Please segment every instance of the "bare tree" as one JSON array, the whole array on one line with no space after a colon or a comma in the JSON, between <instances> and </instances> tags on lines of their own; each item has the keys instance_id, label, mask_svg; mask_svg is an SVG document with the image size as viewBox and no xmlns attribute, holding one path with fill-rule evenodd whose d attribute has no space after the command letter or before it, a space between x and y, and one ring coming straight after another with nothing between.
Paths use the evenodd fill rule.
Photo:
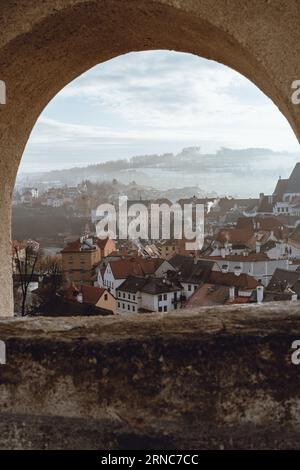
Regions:
<instances>
[{"instance_id":1,"label":"bare tree","mask_svg":"<svg viewBox=\"0 0 300 470\"><path fill-rule=\"evenodd\" d=\"M21 315L24 316L27 314L27 307L26 303L28 297L29 287L33 280L35 269L39 255L39 251L33 245L29 244L25 248L25 254L24 259L20 259L18 247L15 247L15 256L16 270L19 277L22 295L21 306Z\"/></svg>"},{"instance_id":2,"label":"bare tree","mask_svg":"<svg viewBox=\"0 0 300 470\"><path fill-rule=\"evenodd\" d=\"M43 282L49 286L49 294L55 295L61 286L62 274L62 262L60 256L46 256L44 257L40 257L37 265L37 269L42 276L45 282Z\"/></svg>"},{"instance_id":3,"label":"bare tree","mask_svg":"<svg viewBox=\"0 0 300 470\"><path fill-rule=\"evenodd\" d=\"M60 256L40 256L37 263L36 268L39 274L43 279L42 283L40 287L36 296L34 297L35 303L32 310L32 314L40 314L48 309L51 309L56 304L58 299L57 296L62 284L62 261Z\"/></svg>"}]
</instances>

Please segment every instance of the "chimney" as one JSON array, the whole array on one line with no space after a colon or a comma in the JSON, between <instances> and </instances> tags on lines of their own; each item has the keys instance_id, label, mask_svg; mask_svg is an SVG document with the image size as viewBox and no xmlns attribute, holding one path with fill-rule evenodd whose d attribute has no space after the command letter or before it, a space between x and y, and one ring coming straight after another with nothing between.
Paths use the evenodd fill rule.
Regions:
<instances>
[{"instance_id":1,"label":"chimney","mask_svg":"<svg viewBox=\"0 0 300 470\"><path fill-rule=\"evenodd\" d=\"M235 276L238 276L236 277L240 276L241 272L241 267L239 266L235 266L234 268L234 272Z\"/></svg>"},{"instance_id":2,"label":"chimney","mask_svg":"<svg viewBox=\"0 0 300 470\"><path fill-rule=\"evenodd\" d=\"M229 298L230 300L234 300L235 298L235 288L234 286L230 286L229 289Z\"/></svg>"},{"instance_id":3,"label":"chimney","mask_svg":"<svg viewBox=\"0 0 300 470\"><path fill-rule=\"evenodd\" d=\"M82 303L83 303L83 294L82 293L78 293L77 298L77 302Z\"/></svg>"},{"instance_id":4,"label":"chimney","mask_svg":"<svg viewBox=\"0 0 300 470\"><path fill-rule=\"evenodd\" d=\"M298 299L298 295L295 293L293 293L291 297L291 301L297 301Z\"/></svg>"},{"instance_id":5,"label":"chimney","mask_svg":"<svg viewBox=\"0 0 300 470\"><path fill-rule=\"evenodd\" d=\"M258 241L256 241L256 253L260 253L261 249L261 243Z\"/></svg>"},{"instance_id":6,"label":"chimney","mask_svg":"<svg viewBox=\"0 0 300 470\"><path fill-rule=\"evenodd\" d=\"M221 271L223 274L228 273L229 269L229 266L227 264L223 264L221 267Z\"/></svg>"},{"instance_id":7,"label":"chimney","mask_svg":"<svg viewBox=\"0 0 300 470\"><path fill-rule=\"evenodd\" d=\"M257 301L257 303L261 303L263 302L264 292L264 287L261 285L260 285L256 287Z\"/></svg>"},{"instance_id":8,"label":"chimney","mask_svg":"<svg viewBox=\"0 0 300 470\"><path fill-rule=\"evenodd\" d=\"M221 248L221 257L224 258L226 257L226 253L225 248Z\"/></svg>"}]
</instances>

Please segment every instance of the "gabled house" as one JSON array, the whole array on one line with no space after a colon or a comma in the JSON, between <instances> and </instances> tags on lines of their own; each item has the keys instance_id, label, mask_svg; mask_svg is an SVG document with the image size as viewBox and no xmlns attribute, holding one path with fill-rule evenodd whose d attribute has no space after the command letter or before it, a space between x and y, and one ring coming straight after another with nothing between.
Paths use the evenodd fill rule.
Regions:
<instances>
[{"instance_id":1,"label":"gabled house","mask_svg":"<svg viewBox=\"0 0 300 470\"><path fill-rule=\"evenodd\" d=\"M156 312L168 312L181 307L181 303L182 287L179 282L173 282L163 278L154 278L156 277L143 278L135 276L130 276L117 289L117 310L119 314Z\"/></svg>"},{"instance_id":2,"label":"gabled house","mask_svg":"<svg viewBox=\"0 0 300 470\"><path fill-rule=\"evenodd\" d=\"M155 258L147 259L136 257L138 258L127 259L123 259L109 262L107 266L102 270L98 270L97 280L99 286L109 289L112 294L116 297L116 289L130 276L146 277L151 275L157 277L162 277L168 272L173 269L172 265L167 261L160 258Z\"/></svg>"},{"instance_id":3,"label":"gabled house","mask_svg":"<svg viewBox=\"0 0 300 470\"><path fill-rule=\"evenodd\" d=\"M266 292L266 300L270 301L285 300L296 300L300 298L300 271L289 271L282 269L276 269L267 287Z\"/></svg>"},{"instance_id":4,"label":"gabled house","mask_svg":"<svg viewBox=\"0 0 300 470\"><path fill-rule=\"evenodd\" d=\"M206 260L198 260L195 258L177 254L169 260L170 264L172 265L175 270L168 272L168 278L170 279L179 281L182 286L183 290L182 294L186 300L195 292L197 288L207 280L211 273L214 267L214 261Z\"/></svg>"},{"instance_id":5,"label":"gabled house","mask_svg":"<svg viewBox=\"0 0 300 470\"><path fill-rule=\"evenodd\" d=\"M104 313L116 314L116 300L112 294L105 289L93 286L85 285L78 286L77 287L75 283L71 283L64 293L65 300L72 302L82 304L82 311L85 311L87 313L97 313L98 310Z\"/></svg>"},{"instance_id":6,"label":"gabled house","mask_svg":"<svg viewBox=\"0 0 300 470\"><path fill-rule=\"evenodd\" d=\"M186 303L186 308L192 308L213 305L236 304L240 304L263 300L263 287L252 277L245 274L235 273L225 273L212 271L207 281L199 287Z\"/></svg>"}]
</instances>

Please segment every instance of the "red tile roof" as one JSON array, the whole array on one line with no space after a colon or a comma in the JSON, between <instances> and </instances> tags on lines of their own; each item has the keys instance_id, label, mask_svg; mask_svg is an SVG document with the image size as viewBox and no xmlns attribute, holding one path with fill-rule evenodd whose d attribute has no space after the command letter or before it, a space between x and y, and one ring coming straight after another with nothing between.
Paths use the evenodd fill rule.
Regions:
<instances>
[{"instance_id":1,"label":"red tile roof","mask_svg":"<svg viewBox=\"0 0 300 470\"><path fill-rule=\"evenodd\" d=\"M199 287L193 295L189 299L186 304L186 308L193 308L201 306L218 305L223 305L229 294L229 290L228 286L218 286L214 284L210 283L205 283L200 287Z\"/></svg>"},{"instance_id":2,"label":"red tile roof","mask_svg":"<svg viewBox=\"0 0 300 470\"><path fill-rule=\"evenodd\" d=\"M255 289L259 285L258 281L254 278L244 273L240 273L238 276L231 272L227 273L223 273L218 271L212 271L209 278L209 282L213 284L223 285L228 286L234 286L239 288L250 289Z\"/></svg>"},{"instance_id":3,"label":"red tile roof","mask_svg":"<svg viewBox=\"0 0 300 470\"><path fill-rule=\"evenodd\" d=\"M247 228L243 228L241 229L237 228L233 228L231 229L224 229L220 230L216 237L216 240L222 242L222 243L226 242L238 244L246 244L252 238L254 234L253 229Z\"/></svg>"},{"instance_id":4,"label":"red tile roof","mask_svg":"<svg viewBox=\"0 0 300 470\"><path fill-rule=\"evenodd\" d=\"M165 260L157 258L153 259L133 258L135 259L126 259L111 261L109 264L113 273L115 279L125 279L130 276L144 276L147 274L154 274L158 268Z\"/></svg>"},{"instance_id":5,"label":"red tile roof","mask_svg":"<svg viewBox=\"0 0 300 470\"><path fill-rule=\"evenodd\" d=\"M83 303L91 304L92 305L96 305L99 300L102 296L106 290L106 289L93 286L83 285L81 287L81 291L83 298Z\"/></svg>"}]
</instances>

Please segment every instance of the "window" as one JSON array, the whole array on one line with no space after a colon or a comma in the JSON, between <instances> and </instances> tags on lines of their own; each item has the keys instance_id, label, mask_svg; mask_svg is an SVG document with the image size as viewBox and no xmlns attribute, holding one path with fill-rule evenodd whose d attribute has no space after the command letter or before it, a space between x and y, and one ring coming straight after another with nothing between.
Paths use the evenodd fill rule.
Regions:
<instances>
[{"instance_id":1,"label":"window","mask_svg":"<svg viewBox=\"0 0 300 470\"><path fill-rule=\"evenodd\" d=\"M135 312L135 306L132 307L133 312Z\"/></svg>"},{"instance_id":2,"label":"window","mask_svg":"<svg viewBox=\"0 0 300 470\"><path fill-rule=\"evenodd\" d=\"M128 310L130 310L130 304L128 304L127 307Z\"/></svg>"},{"instance_id":3,"label":"window","mask_svg":"<svg viewBox=\"0 0 300 470\"><path fill-rule=\"evenodd\" d=\"M128 299L130 300L131 299L131 295L129 293L128 295Z\"/></svg>"},{"instance_id":4,"label":"window","mask_svg":"<svg viewBox=\"0 0 300 470\"><path fill-rule=\"evenodd\" d=\"M120 302L118 302L118 308L120 308Z\"/></svg>"},{"instance_id":5,"label":"window","mask_svg":"<svg viewBox=\"0 0 300 470\"><path fill-rule=\"evenodd\" d=\"M164 312L167 312L167 306L164 306Z\"/></svg>"},{"instance_id":6,"label":"window","mask_svg":"<svg viewBox=\"0 0 300 470\"><path fill-rule=\"evenodd\" d=\"M195 284L194 287L194 292L196 290L197 286Z\"/></svg>"},{"instance_id":7,"label":"window","mask_svg":"<svg viewBox=\"0 0 300 470\"><path fill-rule=\"evenodd\" d=\"M125 308L125 304L123 302L122 307L124 310Z\"/></svg>"},{"instance_id":8,"label":"window","mask_svg":"<svg viewBox=\"0 0 300 470\"><path fill-rule=\"evenodd\" d=\"M162 312L162 307L159 307L158 311L161 312Z\"/></svg>"},{"instance_id":9,"label":"window","mask_svg":"<svg viewBox=\"0 0 300 470\"><path fill-rule=\"evenodd\" d=\"M167 294L164 294L164 300L167 300Z\"/></svg>"},{"instance_id":10,"label":"window","mask_svg":"<svg viewBox=\"0 0 300 470\"><path fill-rule=\"evenodd\" d=\"M135 302L135 295L133 295L133 299Z\"/></svg>"},{"instance_id":11,"label":"window","mask_svg":"<svg viewBox=\"0 0 300 470\"><path fill-rule=\"evenodd\" d=\"M191 285L188 285L188 291L191 291Z\"/></svg>"},{"instance_id":12,"label":"window","mask_svg":"<svg viewBox=\"0 0 300 470\"><path fill-rule=\"evenodd\" d=\"M118 295L118 297L121 297L121 292L119 290Z\"/></svg>"},{"instance_id":13,"label":"window","mask_svg":"<svg viewBox=\"0 0 300 470\"><path fill-rule=\"evenodd\" d=\"M107 301L108 299L108 295L106 293L104 296L104 300Z\"/></svg>"},{"instance_id":14,"label":"window","mask_svg":"<svg viewBox=\"0 0 300 470\"><path fill-rule=\"evenodd\" d=\"M125 292L123 292L123 297L125 300Z\"/></svg>"},{"instance_id":15,"label":"window","mask_svg":"<svg viewBox=\"0 0 300 470\"><path fill-rule=\"evenodd\" d=\"M162 301L162 295L159 295L158 298L159 301Z\"/></svg>"}]
</instances>

